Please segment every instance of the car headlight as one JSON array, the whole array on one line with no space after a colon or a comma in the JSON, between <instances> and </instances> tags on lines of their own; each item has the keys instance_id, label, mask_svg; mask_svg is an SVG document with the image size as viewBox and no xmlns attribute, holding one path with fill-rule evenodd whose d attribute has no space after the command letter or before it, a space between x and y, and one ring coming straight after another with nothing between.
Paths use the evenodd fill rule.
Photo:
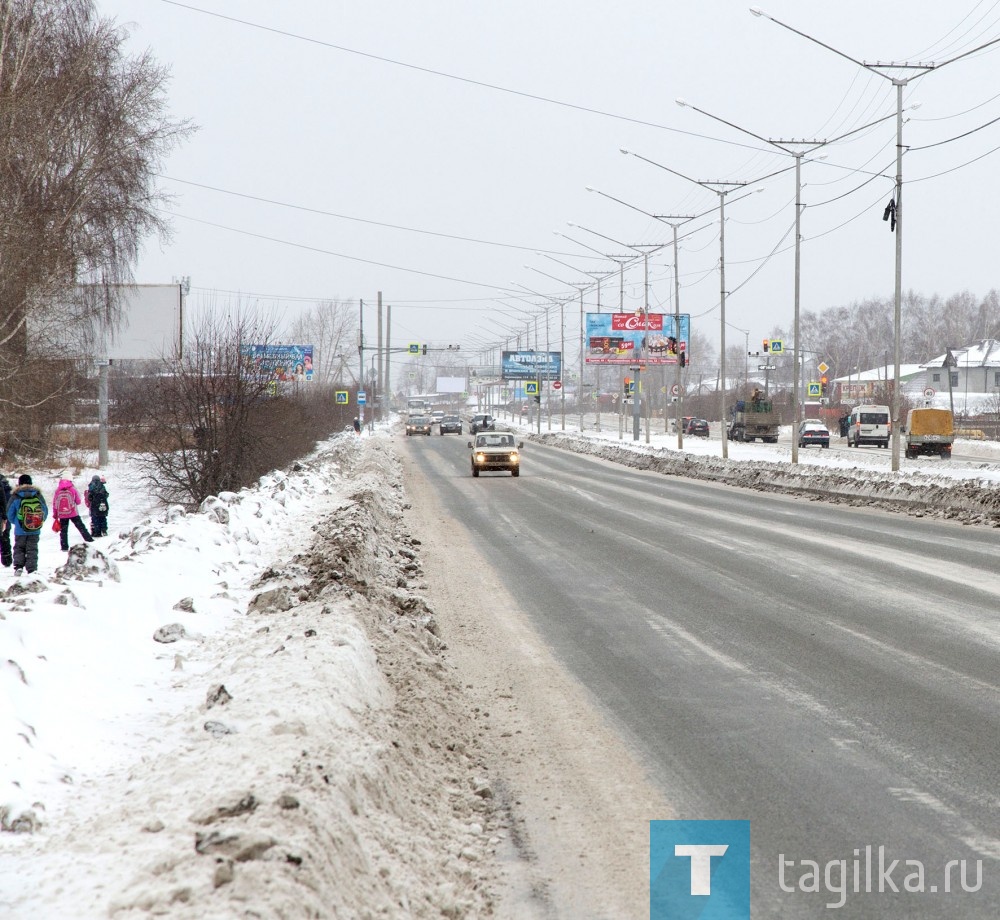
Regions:
<instances>
[{"instance_id":1,"label":"car headlight","mask_svg":"<svg viewBox=\"0 0 1000 920\"><path fill-rule=\"evenodd\" d=\"M475 456L475 460L477 463L481 463L485 462L485 454L481 453L477 453Z\"/></svg>"},{"instance_id":2,"label":"car headlight","mask_svg":"<svg viewBox=\"0 0 1000 920\"><path fill-rule=\"evenodd\" d=\"M510 454L510 462L514 463L518 463L519 461L519 457L516 451Z\"/></svg>"}]
</instances>

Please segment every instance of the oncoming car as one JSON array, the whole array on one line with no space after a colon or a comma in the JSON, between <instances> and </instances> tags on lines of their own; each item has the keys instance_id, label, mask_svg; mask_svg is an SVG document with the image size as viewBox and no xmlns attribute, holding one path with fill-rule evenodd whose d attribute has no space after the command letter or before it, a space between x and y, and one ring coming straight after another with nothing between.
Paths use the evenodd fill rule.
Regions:
<instances>
[{"instance_id":1,"label":"oncoming car","mask_svg":"<svg viewBox=\"0 0 1000 920\"><path fill-rule=\"evenodd\" d=\"M406 436L417 435L425 435L430 436L432 425L430 418L423 416L411 416L408 420L406 426Z\"/></svg>"},{"instance_id":2,"label":"oncoming car","mask_svg":"<svg viewBox=\"0 0 1000 920\"><path fill-rule=\"evenodd\" d=\"M477 414L472 416L470 423L470 434L476 434L481 431L490 431L495 429L495 420L490 414Z\"/></svg>"},{"instance_id":3,"label":"oncoming car","mask_svg":"<svg viewBox=\"0 0 1000 920\"><path fill-rule=\"evenodd\" d=\"M811 420L805 420L800 424L798 434L798 446L803 448L811 445L815 445L824 448L829 448L830 444L830 432L822 422Z\"/></svg>"},{"instance_id":4,"label":"oncoming car","mask_svg":"<svg viewBox=\"0 0 1000 920\"><path fill-rule=\"evenodd\" d=\"M513 477L519 476L520 468L519 449L523 448L523 442L516 443L513 434L489 432L478 434L474 441L469 441L468 446L471 450L471 468L473 477L478 477L481 471L509 471Z\"/></svg>"},{"instance_id":5,"label":"oncoming car","mask_svg":"<svg viewBox=\"0 0 1000 920\"><path fill-rule=\"evenodd\" d=\"M439 421L439 431L441 435L448 433L456 433L461 435L463 431L463 424L459 416L455 415L444 415Z\"/></svg>"}]
</instances>

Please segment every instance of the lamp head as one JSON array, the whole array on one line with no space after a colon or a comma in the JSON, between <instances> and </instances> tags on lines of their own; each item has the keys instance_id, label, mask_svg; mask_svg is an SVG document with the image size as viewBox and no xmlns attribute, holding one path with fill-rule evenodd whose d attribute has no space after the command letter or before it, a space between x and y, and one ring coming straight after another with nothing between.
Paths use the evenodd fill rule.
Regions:
<instances>
[{"instance_id":1,"label":"lamp head","mask_svg":"<svg viewBox=\"0 0 1000 920\"><path fill-rule=\"evenodd\" d=\"M595 192L597 191L594 187L590 186L586 186L585 189L589 192Z\"/></svg>"},{"instance_id":2,"label":"lamp head","mask_svg":"<svg viewBox=\"0 0 1000 920\"><path fill-rule=\"evenodd\" d=\"M753 6L749 8L749 12L756 17L767 16L759 7Z\"/></svg>"},{"instance_id":3,"label":"lamp head","mask_svg":"<svg viewBox=\"0 0 1000 920\"><path fill-rule=\"evenodd\" d=\"M681 107L687 107L688 103L682 97L677 97L675 100L676 104Z\"/></svg>"},{"instance_id":4,"label":"lamp head","mask_svg":"<svg viewBox=\"0 0 1000 920\"><path fill-rule=\"evenodd\" d=\"M619 148L620 152L621 153L625 155L630 155L632 151L630 151L625 148Z\"/></svg>"}]
</instances>

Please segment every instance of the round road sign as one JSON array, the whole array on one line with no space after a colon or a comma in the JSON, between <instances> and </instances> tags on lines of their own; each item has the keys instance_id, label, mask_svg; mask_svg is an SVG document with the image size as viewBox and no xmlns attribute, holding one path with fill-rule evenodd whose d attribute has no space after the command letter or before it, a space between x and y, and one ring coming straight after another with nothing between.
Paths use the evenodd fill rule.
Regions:
<instances>
[{"instance_id":1,"label":"round road sign","mask_svg":"<svg viewBox=\"0 0 1000 920\"><path fill-rule=\"evenodd\" d=\"M552 383L552 388L557 390L561 388L562 386L562 382L557 380Z\"/></svg>"},{"instance_id":2,"label":"round road sign","mask_svg":"<svg viewBox=\"0 0 1000 920\"><path fill-rule=\"evenodd\" d=\"M679 395L680 391L679 385L675 383L670 388L671 395L675 396Z\"/></svg>"},{"instance_id":3,"label":"round road sign","mask_svg":"<svg viewBox=\"0 0 1000 920\"><path fill-rule=\"evenodd\" d=\"M928 387L924 389L923 394L924 396L929 398L934 396L936 392L934 388Z\"/></svg>"}]
</instances>

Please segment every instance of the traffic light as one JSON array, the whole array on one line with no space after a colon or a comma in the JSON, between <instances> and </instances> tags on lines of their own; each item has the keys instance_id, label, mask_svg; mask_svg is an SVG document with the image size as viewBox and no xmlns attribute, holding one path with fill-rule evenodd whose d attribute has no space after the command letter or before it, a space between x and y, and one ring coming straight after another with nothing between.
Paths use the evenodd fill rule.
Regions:
<instances>
[{"instance_id":1,"label":"traffic light","mask_svg":"<svg viewBox=\"0 0 1000 920\"><path fill-rule=\"evenodd\" d=\"M680 368L684 368L686 366L687 360L686 352L681 350L679 357Z\"/></svg>"},{"instance_id":2,"label":"traffic light","mask_svg":"<svg viewBox=\"0 0 1000 920\"><path fill-rule=\"evenodd\" d=\"M426 344L422 344L422 355L427 355L427 351L428 349Z\"/></svg>"},{"instance_id":3,"label":"traffic light","mask_svg":"<svg viewBox=\"0 0 1000 920\"><path fill-rule=\"evenodd\" d=\"M535 402L540 404L541 399L540 398L540 394L535 394L534 398L533 396Z\"/></svg>"},{"instance_id":4,"label":"traffic light","mask_svg":"<svg viewBox=\"0 0 1000 920\"><path fill-rule=\"evenodd\" d=\"M765 338L762 343L762 348L763 352L768 353L769 351L770 342L769 339Z\"/></svg>"},{"instance_id":5,"label":"traffic light","mask_svg":"<svg viewBox=\"0 0 1000 920\"><path fill-rule=\"evenodd\" d=\"M820 377L821 392L821 396L824 396L826 393L826 389L828 381L828 377L825 374Z\"/></svg>"},{"instance_id":6,"label":"traffic light","mask_svg":"<svg viewBox=\"0 0 1000 920\"><path fill-rule=\"evenodd\" d=\"M632 395L632 381L630 377L624 377L624 394L626 397Z\"/></svg>"}]
</instances>

